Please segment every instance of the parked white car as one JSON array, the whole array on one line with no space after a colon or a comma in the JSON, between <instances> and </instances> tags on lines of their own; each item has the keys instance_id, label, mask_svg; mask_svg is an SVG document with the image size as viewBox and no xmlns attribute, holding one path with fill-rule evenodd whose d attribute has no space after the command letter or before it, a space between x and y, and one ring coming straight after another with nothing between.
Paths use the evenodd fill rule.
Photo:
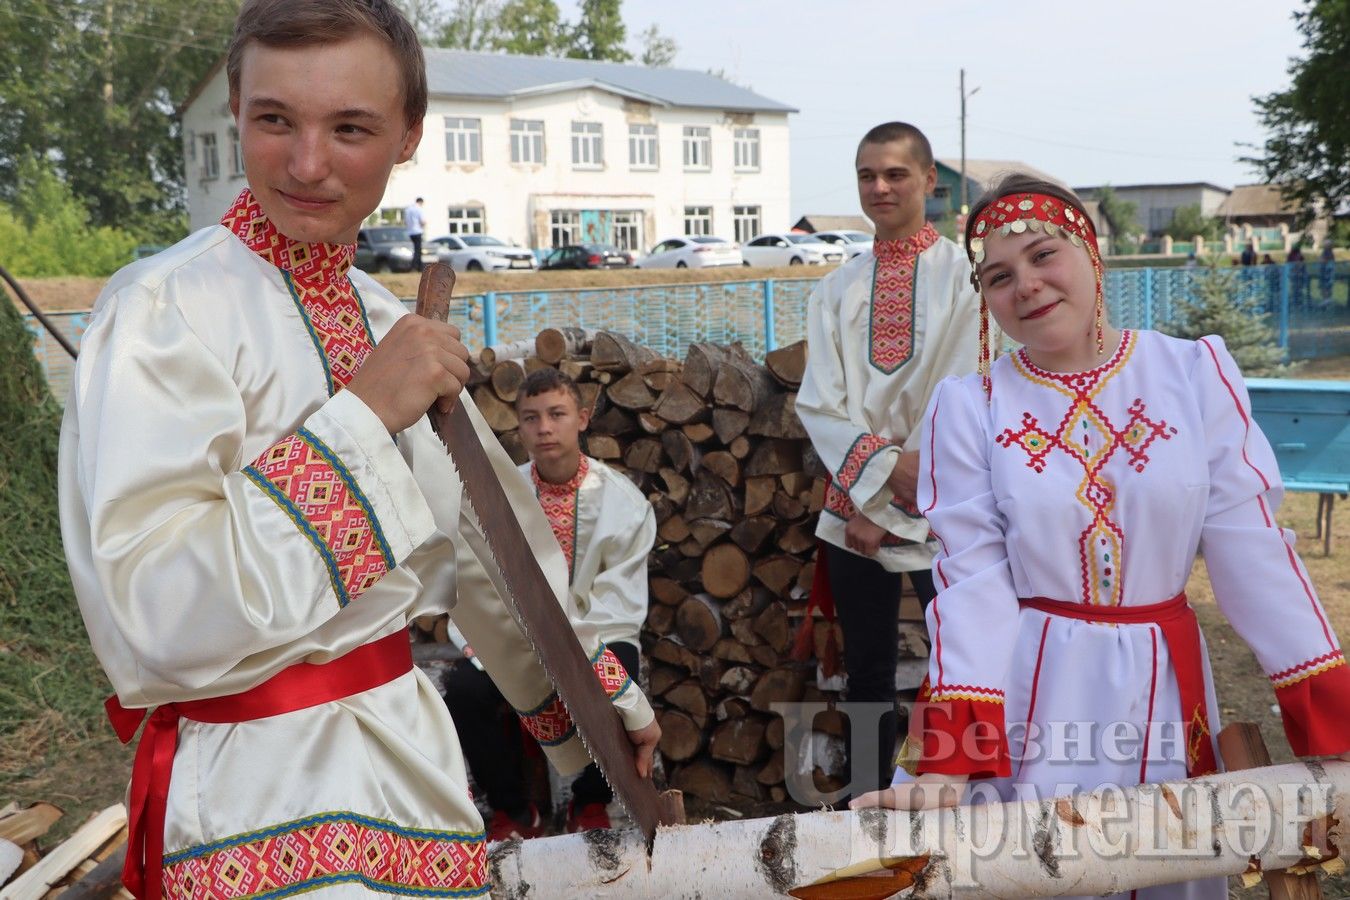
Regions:
<instances>
[{"instance_id":1,"label":"parked white car","mask_svg":"<svg viewBox=\"0 0 1350 900\"><path fill-rule=\"evenodd\" d=\"M531 250L512 246L492 236L480 234L460 234L439 237L427 242L427 247L434 249L439 260L449 264L456 272L477 271L521 270L526 271L537 269L539 263Z\"/></svg>"},{"instance_id":2,"label":"parked white car","mask_svg":"<svg viewBox=\"0 0 1350 900\"><path fill-rule=\"evenodd\" d=\"M701 235L669 238L656 244L647 254L634 263L635 268L691 268L725 266L740 266L743 262L741 250L736 244L717 237Z\"/></svg>"},{"instance_id":3,"label":"parked white car","mask_svg":"<svg viewBox=\"0 0 1350 900\"><path fill-rule=\"evenodd\" d=\"M759 236L748 242L742 251L746 266L771 267L808 264L835 264L843 262L845 258L844 250L819 239L812 234L796 233L773 233Z\"/></svg>"},{"instance_id":4,"label":"parked white car","mask_svg":"<svg viewBox=\"0 0 1350 900\"><path fill-rule=\"evenodd\" d=\"M828 230L815 232L815 237L845 250L847 260L873 248L874 235L865 232L853 230Z\"/></svg>"}]
</instances>

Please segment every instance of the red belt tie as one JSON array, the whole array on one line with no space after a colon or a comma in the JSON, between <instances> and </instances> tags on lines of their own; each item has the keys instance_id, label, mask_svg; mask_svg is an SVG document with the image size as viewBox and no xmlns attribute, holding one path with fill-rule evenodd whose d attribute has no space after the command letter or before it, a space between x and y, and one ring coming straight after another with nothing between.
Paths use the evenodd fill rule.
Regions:
<instances>
[{"instance_id":1,"label":"red belt tie","mask_svg":"<svg viewBox=\"0 0 1350 900\"><path fill-rule=\"evenodd\" d=\"M343 699L378 687L412 670L412 655L407 634L402 628L389 635L357 648L325 664L296 663L251 689L231 695L159 705L151 714L136 751L129 791L127 852L122 877L127 890L142 900L159 900L162 894L163 845L168 792L178 737L179 718L214 724L236 723L278 715ZM104 703L108 716L122 743L130 743L147 710L124 708L114 694Z\"/></svg>"},{"instance_id":2,"label":"red belt tie","mask_svg":"<svg viewBox=\"0 0 1350 900\"><path fill-rule=\"evenodd\" d=\"M1160 628L1171 656L1178 683L1182 713L1186 718L1187 773L1191 777L1217 772L1217 764L1211 739L1204 685L1204 655L1197 618L1183 591L1169 600L1158 603L1138 606L1103 606L1053 600L1041 597L1019 598L1020 605L1056 616L1112 624L1156 624Z\"/></svg>"}]
</instances>

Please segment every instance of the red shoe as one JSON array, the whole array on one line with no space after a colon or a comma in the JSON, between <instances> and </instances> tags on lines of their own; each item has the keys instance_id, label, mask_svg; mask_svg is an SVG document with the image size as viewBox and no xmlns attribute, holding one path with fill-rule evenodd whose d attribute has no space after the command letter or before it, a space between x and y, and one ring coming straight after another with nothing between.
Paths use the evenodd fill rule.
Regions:
<instances>
[{"instance_id":1,"label":"red shoe","mask_svg":"<svg viewBox=\"0 0 1350 900\"><path fill-rule=\"evenodd\" d=\"M525 814L529 822L520 822L513 818L503 810L495 810L487 828L487 842L493 842L512 840L524 840L540 837L543 833L542 821L536 806L531 802Z\"/></svg>"},{"instance_id":2,"label":"red shoe","mask_svg":"<svg viewBox=\"0 0 1350 900\"><path fill-rule=\"evenodd\" d=\"M597 802L593 802L582 806L578 811L574 803L569 806L567 829L568 833L574 833L595 830L606 830L612 828L605 804Z\"/></svg>"}]
</instances>

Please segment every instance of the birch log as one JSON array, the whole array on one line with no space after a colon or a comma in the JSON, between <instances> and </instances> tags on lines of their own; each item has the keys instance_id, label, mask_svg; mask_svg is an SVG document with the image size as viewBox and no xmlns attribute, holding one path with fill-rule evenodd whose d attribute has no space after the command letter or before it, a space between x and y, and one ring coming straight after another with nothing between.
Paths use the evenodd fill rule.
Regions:
<instances>
[{"instance_id":1,"label":"birch log","mask_svg":"<svg viewBox=\"0 0 1350 900\"><path fill-rule=\"evenodd\" d=\"M495 844L489 853L494 898L752 898L792 896L809 900L828 898L882 898L910 888L909 897L1048 896L1107 894L1180 881L1310 864L1304 853L1315 821L1333 815L1325 862L1345 844L1350 812L1350 762L1309 762L1262 768L1173 783L1106 789L1069 798L956 807L917 813L888 811L826 812L659 828L650 859L635 828Z\"/></svg>"}]
</instances>

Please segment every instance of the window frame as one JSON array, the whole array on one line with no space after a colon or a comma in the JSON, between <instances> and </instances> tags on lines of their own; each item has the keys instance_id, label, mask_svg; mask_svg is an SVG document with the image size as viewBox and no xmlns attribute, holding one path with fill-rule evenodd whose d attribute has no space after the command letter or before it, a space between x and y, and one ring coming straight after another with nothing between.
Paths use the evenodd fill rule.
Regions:
<instances>
[{"instance_id":1,"label":"window frame","mask_svg":"<svg viewBox=\"0 0 1350 900\"><path fill-rule=\"evenodd\" d=\"M460 116L443 116L446 161L448 164L469 165L482 165L482 133L481 118Z\"/></svg>"},{"instance_id":2,"label":"window frame","mask_svg":"<svg viewBox=\"0 0 1350 900\"><path fill-rule=\"evenodd\" d=\"M583 120L572 120L571 127L572 168L579 170L600 170L604 168L604 132L603 123ZM594 154L594 159L582 159L583 155L588 157ZM587 153L582 153L583 148L587 149Z\"/></svg>"},{"instance_id":3,"label":"window frame","mask_svg":"<svg viewBox=\"0 0 1350 900\"><path fill-rule=\"evenodd\" d=\"M733 207L733 230L736 242L744 245L763 233L762 220L763 213L761 205L738 205ZM748 223L753 223L752 229L745 233L744 226Z\"/></svg>"},{"instance_id":4,"label":"window frame","mask_svg":"<svg viewBox=\"0 0 1350 900\"><path fill-rule=\"evenodd\" d=\"M685 205L683 210L684 237L713 236L713 207L709 205ZM691 230L691 227L697 229L700 225L707 230Z\"/></svg>"},{"instance_id":5,"label":"window frame","mask_svg":"<svg viewBox=\"0 0 1350 900\"><path fill-rule=\"evenodd\" d=\"M682 131L683 162L685 171L711 171L711 127L684 125Z\"/></svg>"},{"instance_id":6,"label":"window frame","mask_svg":"<svg viewBox=\"0 0 1350 900\"><path fill-rule=\"evenodd\" d=\"M629 123L629 166L632 171L652 171L659 170L660 160L658 127L653 123Z\"/></svg>"},{"instance_id":7,"label":"window frame","mask_svg":"<svg viewBox=\"0 0 1350 900\"><path fill-rule=\"evenodd\" d=\"M486 234L486 215L484 206L452 206L446 208L447 216L447 223L446 234L458 236L464 234Z\"/></svg>"},{"instance_id":8,"label":"window frame","mask_svg":"<svg viewBox=\"0 0 1350 900\"><path fill-rule=\"evenodd\" d=\"M218 147L218 138L215 131L200 133L199 138L202 143L201 168L201 180L214 180L220 178L220 167Z\"/></svg>"},{"instance_id":9,"label":"window frame","mask_svg":"<svg viewBox=\"0 0 1350 900\"><path fill-rule=\"evenodd\" d=\"M510 118L509 125L510 159L513 164L522 165L546 165L546 129L545 120Z\"/></svg>"}]
</instances>

